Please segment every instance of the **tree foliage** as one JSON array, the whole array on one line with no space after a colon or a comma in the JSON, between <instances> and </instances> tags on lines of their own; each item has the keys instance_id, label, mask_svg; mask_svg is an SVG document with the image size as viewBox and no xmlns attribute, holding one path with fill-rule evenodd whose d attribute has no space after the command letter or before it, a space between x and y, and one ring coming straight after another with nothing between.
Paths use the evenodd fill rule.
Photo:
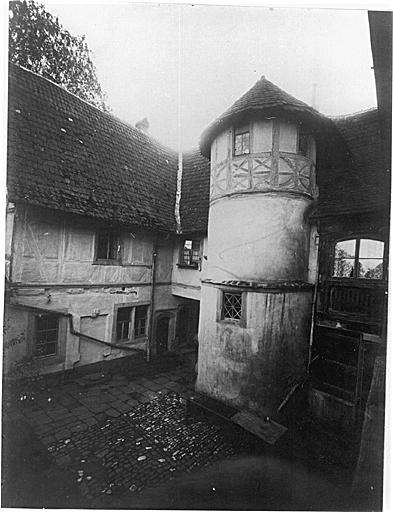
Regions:
<instances>
[{"instance_id":1,"label":"tree foliage","mask_svg":"<svg viewBox=\"0 0 393 512\"><path fill-rule=\"evenodd\" d=\"M45 10L44 6L31 0L11 1L9 5L9 57L11 61L47 78L62 86L68 91L72 93L105 111L109 110L105 102L106 98L97 79L95 67L91 59L91 53L85 41L85 36L73 36L59 24L58 19Z\"/></svg>"}]
</instances>

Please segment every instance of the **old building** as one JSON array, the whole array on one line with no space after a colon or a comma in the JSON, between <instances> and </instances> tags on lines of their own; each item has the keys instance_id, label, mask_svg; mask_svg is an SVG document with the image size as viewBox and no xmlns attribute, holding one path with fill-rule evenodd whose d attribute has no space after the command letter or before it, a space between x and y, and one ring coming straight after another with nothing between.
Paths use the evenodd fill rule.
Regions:
<instances>
[{"instance_id":1,"label":"old building","mask_svg":"<svg viewBox=\"0 0 393 512\"><path fill-rule=\"evenodd\" d=\"M148 358L199 344L197 390L234 406L269 415L277 414L299 391L306 393L313 413L344 430L353 429L366 405L376 356L385 344L389 212L388 139L380 122L381 107L352 115L331 119L280 89L264 77L207 128L201 137L200 151L188 152L181 157L148 136L146 119L135 128L93 107L45 79L11 64L9 78L7 249L5 335L5 370L12 373L13 365L22 359L33 360L42 373L65 371L143 353Z\"/></svg>"}]
</instances>

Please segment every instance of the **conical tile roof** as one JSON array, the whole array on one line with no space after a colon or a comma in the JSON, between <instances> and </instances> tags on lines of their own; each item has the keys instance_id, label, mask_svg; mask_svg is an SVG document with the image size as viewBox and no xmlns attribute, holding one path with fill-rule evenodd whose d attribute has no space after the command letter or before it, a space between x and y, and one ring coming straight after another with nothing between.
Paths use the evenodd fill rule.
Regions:
<instances>
[{"instance_id":1,"label":"conical tile roof","mask_svg":"<svg viewBox=\"0 0 393 512\"><path fill-rule=\"evenodd\" d=\"M216 135L230 124L239 120L245 117L246 113L252 113L264 111L274 113L281 111L291 112L293 114L299 114L299 118L303 120L308 119L320 120L325 119L318 111L284 91L274 84L262 76L260 80L242 96L218 118L209 125L202 134L200 141L201 153L208 157L211 142Z\"/></svg>"}]
</instances>

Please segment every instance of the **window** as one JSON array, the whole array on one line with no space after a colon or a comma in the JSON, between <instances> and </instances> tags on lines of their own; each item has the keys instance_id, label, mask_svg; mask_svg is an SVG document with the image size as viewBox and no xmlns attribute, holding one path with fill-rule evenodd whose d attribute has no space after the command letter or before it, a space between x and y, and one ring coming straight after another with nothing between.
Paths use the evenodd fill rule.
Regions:
<instances>
[{"instance_id":1,"label":"window","mask_svg":"<svg viewBox=\"0 0 393 512\"><path fill-rule=\"evenodd\" d=\"M222 319L241 320L242 314L242 293L238 293L224 292L223 294L222 315Z\"/></svg>"},{"instance_id":2,"label":"window","mask_svg":"<svg viewBox=\"0 0 393 512\"><path fill-rule=\"evenodd\" d=\"M119 260L120 254L120 245L119 238L117 234L111 230L103 230L98 232L97 236L96 251L96 261L115 261Z\"/></svg>"},{"instance_id":3,"label":"window","mask_svg":"<svg viewBox=\"0 0 393 512\"><path fill-rule=\"evenodd\" d=\"M335 246L334 262L333 277L348 278L373 279L383 279L383 265L384 243L381 241L363 238L356 238L337 242Z\"/></svg>"},{"instance_id":4,"label":"window","mask_svg":"<svg viewBox=\"0 0 393 512\"><path fill-rule=\"evenodd\" d=\"M191 266L195 268L197 267L200 261L200 254L201 244L199 240L185 240L182 248L180 261L181 265L187 266Z\"/></svg>"},{"instance_id":5,"label":"window","mask_svg":"<svg viewBox=\"0 0 393 512\"><path fill-rule=\"evenodd\" d=\"M116 331L116 341L126 341L130 339L130 335L131 329L130 330L132 315L132 307L122 307L117 310Z\"/></svg>"},{"instance_id":6,"label":"window","mask_svg":"<svg viewBox=\"0 0 393 512\"><path fill-rule=\"evenodd\" d=\"M239 128L239 130L235 130L234 143L234 155L238 155L249 154L250 152L250 134L249 130L245 129L240 130Z\"/></svg>"},{"instance_id":7,"label":"window","mask_svg":"<svg viewBox=\"0 0 393 512\"><path fill-rule=\"evenodd\" d=\"M298 136L297 153L301 155L306 156L308 155L309 137L302 126L300 126L298 130Z\"/></svg>"},{"instance_id":8,"label":"window","mask_svg":"<svg viewBox=\"0 0 393 512\"><path fill-rule=\"evenodd\" d=\"M140 337L146 335L147 327L147 306L137 306L135 309L135 322L134 333L135 337Z\"/></svg>"},{"instance_id":9,"label":"window","mask_svg":"<svg viewBox=\"0 0 393 512\"><path fill-rule=\"evenodd\" d=\"M116 341L121 342L130 341L133 337L136 338L145 336L147 332L147 321L148 305L142 305L140 306L134 306L120 307L117 309L116 324ZM133 329L135 334L132 336Z\"/></svg>"},{"instance_id":10,"label":"window","mask_svg":"<svg viewBox=\"0 0 393 512\"><path fill-rule=\"evenodd\" d=\"M35 328L34 351L34 355L38 357L42 357L56 355L58 351L59 318L54 315L40 315L35 318Z\"/></svg>"}]
</instances>

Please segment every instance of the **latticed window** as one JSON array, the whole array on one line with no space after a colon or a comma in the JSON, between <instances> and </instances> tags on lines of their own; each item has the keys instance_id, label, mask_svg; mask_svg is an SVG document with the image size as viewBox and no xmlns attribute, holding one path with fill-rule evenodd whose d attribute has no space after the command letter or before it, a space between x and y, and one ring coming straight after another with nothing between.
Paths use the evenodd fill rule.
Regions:
<instances>
[{"instance_id":1,"label":"latticed window","mask_svg":"<svg viewBox=\"0 0 393 512\"><path fill-rule=\"evenodd\" d=\"M116 331L116 341L125 341L130 339L130 331L131 331L130 327L132 316L132 307L122 307L117 310Z\"/></svg>"},{"instance_id":2,"label":"latticed window","mask_svg":"<svg viewBox=\"0 0 393 512\"><path fill-rule=\"evenodd\" d=\"M196 267L200 260L200 245L201 245L199 240L185 240L182 250L181 257L181 264Z\"/></svg>"},{"instance_id":3,"label":"latticed window","mask_svg":"<svg viewBox=\"0 0 393 512\"><path fill-rule=\"evenodd\" d=\"M59 319L56 315L42 315L35 318L35 334L34 355L38 357L50 356L51 355L56 355L58 350L58 341Z\"/></svg>"},{"instance_id":4,"label":"latticed window","mask_svg":"<svg viewBox=\"0 0 393 512\"><path fill-rule=\"evenodd\" d=\"M241 320L242 314L242 293L236 293L224 292L223 297L223 301L222 318L225 319Z\"/></svg>"},{"instance_id":5,"label":"latticed window","mask_svg":"<svg viewBox=\"0 0 393 512\"><path fill-rule=\"evenodd\" d=\"M239 132L235 131L234 144L234 155L238 155L249 154L250 152L250 133L249 131L245 131Z\"/></svg>"},{"instance_id":6,"label":"latticed window","mask_svg":"<svg viewBox=\"0 0 393 512\"><path fill-rule=\"evenodd\" d=\"M143 336L146 334L147 322L147 306L137 306L135 309L135 324L134 331L135 337L138 337Z\"/></svg>"},{"instance_id":7,"label":"latticed window","mask_svg":"<svg viewBox=\"0 0 393 512\"><path fill-rule=\"evenodd\" d=\"M119 259L120 253L120 246L118 234L110 230L103 230L97 233L96 258L96 260L102 260L100 261L110 260L115 261Z\"/></svg>"}]
</instances>

